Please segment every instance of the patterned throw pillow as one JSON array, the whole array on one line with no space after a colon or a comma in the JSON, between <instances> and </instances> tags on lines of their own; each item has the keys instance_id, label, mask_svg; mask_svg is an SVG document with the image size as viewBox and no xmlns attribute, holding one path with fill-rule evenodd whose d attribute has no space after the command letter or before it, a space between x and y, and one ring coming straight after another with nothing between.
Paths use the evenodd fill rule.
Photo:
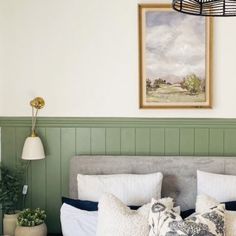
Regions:
<instances>
[{"instance_id":1,"label":"patterned throw pillow","mask_svg":"<svg viewBox=\"0 0 236 236\"><path fill-rule=\"evenodd\" d=\"M220 204L200 214L198 213L194 214L187 218L188 219L183 220L180 215L176 213L173 209L171 209L164 204L160 202L153 199L152 201L151 210L149 216L149 223L150 229L149 236L225 236L225 208L223 204Z\"/></svg>"},{"instance_id":2,"label":"patterned throw pillow","mask_svg":"<svg viewBox=\"0 0 236 236\"><path fill-rule=\"evenodd\" d=\"M236 211L234 211L235 209L235 202L229 202L225 203L226 210L225 212L225 235L228 236L235 236L236 234ZM196 211L197 213L201 213L212 207L220 204L217 200L209 196L205 195L199 195L197 196L196 205ZM233 209L231 210L227 210L228 209Z\"/></svg>"}]
</instances>

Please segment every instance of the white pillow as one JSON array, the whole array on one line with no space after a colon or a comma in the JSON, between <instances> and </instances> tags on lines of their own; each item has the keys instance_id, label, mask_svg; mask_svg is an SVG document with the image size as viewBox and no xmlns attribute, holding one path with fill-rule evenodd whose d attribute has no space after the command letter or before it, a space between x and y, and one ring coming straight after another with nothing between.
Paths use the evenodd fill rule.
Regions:
<instances>
[{"instance_id":1,"label":"white pillow","mask_svg":"<svg viewBox=\"0 0 236 236\"><path fill-rule=\"evenodd\" d=\"M236 176L228 175L215 174L201 171L197 170L197 191L198 195L203 194L210 196L216 199L217 201L222 202L232 201L236 200L236 187L235 189L236 183Z\"/></svg>"},{"instance_id":2,"label":"white pillow","mask_svg":"<svg viewBox=\"0 0 236 236\"><path fill-rule=\"evenodd\" d=\"M99 202L98 221L97 232L96 236L147 236L149 231L148 221L148 217L150 209L150 203L145 205L141 207L136 211L132 210L128 207L112 194L106 194L101 197Z\"/></svg>"},{"instance_id":3,"label":"white pillow","mask_svg":"<svg viewBox=\"0 0 236 236\"><path fill-rule=\"evenodd\" d=\"M64 203L61 208L60 213L61 224L63 236L95 236L96 234L97 222L98 212L96 211L87 211L81 210L69 205Z\"/></svg>"},{"instance_id":4,"label":"white pillow","mask_svg":"<svg viewBox=\"0 0 236 236\"><path fill-rule=\"evenodd\" d=\"M133 205L140 206L150 202L153 197L159 199L161 195L161 189L163 176L162 173L154 173L152 174L146 174L142 175L132 174L126 174L104 175L86 175L78 174L77 178L78 186L78 199L85 200L94 201L98 201L104 193L109 193L113 194L123 202L127 205Z\"/></svg>"},{"instance_id":5,"label":"white pillow","mask_svg":"<svg viewBox=\"0 0 236 236\"><path fill-rule=\"evenodd\" d=\"M197 196L196 205L196 212L198 213L202 213L208 209L209 209L219 204L219 202L215 199L209 196L205 195L199 195ZM226 209L225 214L225 235L228 236L235 236L236 228L236 212L234 211L227 211Z\"/></svg>"}]
</instances>

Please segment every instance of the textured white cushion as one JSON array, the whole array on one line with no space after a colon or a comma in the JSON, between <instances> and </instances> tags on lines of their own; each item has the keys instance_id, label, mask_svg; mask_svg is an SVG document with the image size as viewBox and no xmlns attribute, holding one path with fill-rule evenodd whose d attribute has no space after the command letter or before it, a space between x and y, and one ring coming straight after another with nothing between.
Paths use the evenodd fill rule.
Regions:
<instances>
[{"instance_id":1,"label":"textured white cushion","mask_svg":"<svg viewBox=\"0 0 236 236\"><path fill-rule=\"evenodd\" d=\"M152 198L156 198L159 199L161 194L161 189L163 176L162 173L155 173L151 174L138 175L134 174L127 174L105 175L86 175L78 174L77 178L78 186L78 199L84 200L95 201L99 201L100 197L105 193L109 193L113 194L123 202L127 205L133 205L140 206L147 203L151 201Z\"/></svg>"},{"instance_id":2,"label":"textured white cushion","mask_svg":"<svg viewBox=\"0 0 236 236\"><path fill-rule=\"evenodd\" d=\"M197 196L196 207L196 212L201 213L219 204L219 202L215 199L209 196L205 195L199 195ZM225 214L225 235L228 236L235 236L236 228L236 212L234 211L227 211L226 209Z\"/></svg>"},{"instance_id":3,"label":"textured white cushion","mask_svg":"<svg viewBox=\"0 0 236 236\"><path fill-rule=\"evenodd\" d=\"M175 212L173 208L171 210L170 206L163 204L163 202L152 200L151 210L149 216L149 223L150 229L149 236L169 236L173 235L190 236L196 235L207 236L225 236L224 226L225 218L224 209L224 205L220 204L213 209L209 209L201 214L197 213L183 220L180 215Z\"/></svg>"},{"instance_id":4,"label":"textured white cushion","mask_svg":"<svg viewBox=\"0 0 236 236\"><path fill-rule=\"evenodd\" d=\"M236 200L236 187L235 189L236 183L236 176L228 175L215 174L201 171L197 171L197 189L198 195L203 194L210 196L216 199L217 201L222 202L232 201Z\"/></svg>"},{"instance_id":5,"label":"textured white cushion","mask_svg":"<svg viewBox=\"0 0 236 236\"><path fill-rule=\"evenodd\" d=\"M97 223L98 213L97 211L87 211L81 210L64 203L61 208L60 213L61 224L63 236L95 236L96 234Z\"/></svg>"},{"instance_id":6,"label":"textured white cushion","mask_svg":"<svg viewBox=\"0 0 236 236\"><path fill-rule=\"evenodd\" d=\"M131 210L128 207L112 194L106 194L101 197L99 202L98 221L97 232L96 236L147 236L149 231L148 221L148 217L150 209L150 203L140 207L137 211Z\"/></svg>"}]
</instances>

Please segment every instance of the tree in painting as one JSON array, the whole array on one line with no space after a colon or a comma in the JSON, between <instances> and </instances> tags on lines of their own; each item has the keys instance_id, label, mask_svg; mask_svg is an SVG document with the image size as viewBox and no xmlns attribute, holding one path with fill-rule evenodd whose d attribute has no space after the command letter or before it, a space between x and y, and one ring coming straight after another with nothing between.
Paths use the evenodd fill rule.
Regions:
<instances>
[{"instance_id":1,"label":"tree in painting","mask_svg":"<svg viewBox=\"0 0 236 236\"><path fill-rule=\"evenodd\" d=\"M199 94L201 91L201 80L194 74L190 74L192 75L188 75L181 83L181 88L183 89L187 89L188 92L189 90L189 94L192 95Z\"/></svg>"}]
</instances>

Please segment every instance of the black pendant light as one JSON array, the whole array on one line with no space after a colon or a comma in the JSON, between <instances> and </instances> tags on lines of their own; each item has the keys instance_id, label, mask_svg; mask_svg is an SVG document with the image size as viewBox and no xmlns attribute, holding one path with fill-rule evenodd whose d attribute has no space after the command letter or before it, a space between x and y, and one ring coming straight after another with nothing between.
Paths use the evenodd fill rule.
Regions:
<instances>
[{"instance_id":1,"label":"black pendant light","mask_svg":"<svg viewBox=\"0 0 236 236\"><path fill-rule=\"evenodd\" d=\"M192 15L205 16L219 16L225 17L232 16L236 16L236 0L173 0L172 7L173 5L173 9L179 12Z\"/></svg>"}]
</instances>

